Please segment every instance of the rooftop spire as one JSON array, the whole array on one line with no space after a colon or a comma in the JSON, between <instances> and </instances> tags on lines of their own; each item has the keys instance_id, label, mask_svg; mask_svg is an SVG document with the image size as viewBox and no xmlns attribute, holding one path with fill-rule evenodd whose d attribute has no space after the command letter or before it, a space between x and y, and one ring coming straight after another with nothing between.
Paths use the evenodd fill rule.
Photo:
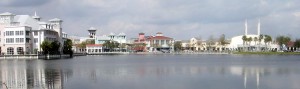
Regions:
<instances>
[{"instance_id":1,"label":"rooftop spire","mask_svg":"<svg viewBox=\"0 0 300 89\"><path fill-rule=\"evenodd\" d=\"M38 16L37 17L37 12L35 10L34 15L35 16L31 16L38 21L40 21L41 18Z\"/></svg>"},{"instance_id":2,"label":"rooftop spire","mask_svg":"<svg viewBox=\"0 0 300 89\"><path fill-rule=\"evenodd\" d=\"M261 27L260 19L259 18L257 30L257 35L260 35L260 31Z\"/></svg>"},{"instance_id":3,"label":"rooftop spire","mask_svg":"<svg viewBox=\"0 0 300 89\"><path fill-rule=\"evenodd\" d=\"M248 27L247 22L247 18L245 21L245 35L247 35Z\"/></svg>"}]
</instances>

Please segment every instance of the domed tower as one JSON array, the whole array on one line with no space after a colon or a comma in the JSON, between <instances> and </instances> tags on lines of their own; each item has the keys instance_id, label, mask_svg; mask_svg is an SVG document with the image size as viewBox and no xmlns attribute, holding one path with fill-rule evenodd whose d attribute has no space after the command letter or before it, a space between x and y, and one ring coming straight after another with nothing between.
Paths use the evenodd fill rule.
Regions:
<instances>
[{"instance_id":1,"label":"domed tower","mask_svg":"<svg viewBox=\"0 0 300 89\"><path fill-rule=\"evenodd\" d=\"M90 27L88 30L89 34L89 38L96 38L96 33L97 29L93 27Z\"/></svg>"}]
</instances>

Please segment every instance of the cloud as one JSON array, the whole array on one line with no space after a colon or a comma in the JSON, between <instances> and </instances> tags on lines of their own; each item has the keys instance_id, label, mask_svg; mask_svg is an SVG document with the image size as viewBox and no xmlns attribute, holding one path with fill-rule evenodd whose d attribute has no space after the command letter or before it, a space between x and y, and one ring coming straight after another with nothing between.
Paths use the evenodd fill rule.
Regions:
<instances>
[{"instance_id":1,"label":"cloud","mask_svg":"<svg viewBox=\"0 0 300 89\"><path fill-rule=\"evenodd\" d=\"M0 4L1 5L11 7L20 7L35 6L39 6L47 3L51 1L52 0L3 0L5 1L1 1Z\"/></svg>"},{"instance_id":2,"label":"cloud","mask_svg":"<svg viewBox=\"0 0 300 89\"><path fill-rule=\"evenodd\" d=\"M250 33L255 33L257 21L260 18L262 22L262 34L269 34L275 36L279 34L291 34L296 37L300 34L298 30L300 29L299 23L300 19L299 14L299 0L222 0L147 0L51 0L28 0L24 1L16 0L3 0L0 4L10 6L0 8L1 11L6 10L13 10L9 12L32 14L34 10L37 10L40 16L42 16L45 20L58 17L64 20L64 31L72 35L76 34L83 36L88 35L86 30L90 27L97 27L99 34L108 34L111 32L117 33L122 32L126 33L129 37L135 37L140 32L144 32L147 34L154 34L159 31L164 33L167 36L171 36L177 39L188 39L192 37L201 35L201 37L206 38L213 34L215 38L224 33L228 37L230 37L243 34L244 27L244 20L249 19L249 27ZM20 9L19 6L27 6Z\"/></svg>"}]
</instances>

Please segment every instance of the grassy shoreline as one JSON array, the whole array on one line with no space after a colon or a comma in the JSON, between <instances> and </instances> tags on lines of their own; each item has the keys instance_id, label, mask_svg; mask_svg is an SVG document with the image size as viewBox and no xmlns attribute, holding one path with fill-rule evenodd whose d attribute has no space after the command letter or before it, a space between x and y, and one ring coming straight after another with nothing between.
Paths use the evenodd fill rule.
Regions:
<instances>
[{"instance_id":1,"label":"grassy shoreline","mask_svg":"<svg viewBox=\"0 0 300 89\"><path fill-rule=\"evenodd\" d=\"M233 52L233 54L240 54L245 55L249 54L262 55L300 55L300 52Z\"/></svg>"}]
</instances>

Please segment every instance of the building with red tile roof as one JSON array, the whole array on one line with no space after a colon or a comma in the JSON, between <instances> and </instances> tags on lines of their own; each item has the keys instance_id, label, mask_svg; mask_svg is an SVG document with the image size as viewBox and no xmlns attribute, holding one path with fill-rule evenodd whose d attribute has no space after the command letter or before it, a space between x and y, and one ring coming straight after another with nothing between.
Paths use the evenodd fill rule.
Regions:
<instances>
[{"instance_id":1,"label":"building with red tile roof","mask_svg":"<svg viewBox=\"0 0 300 89\"><path fill-rule=\"evenodd\" d=\"M135 39L133 45L135 46L132 49L136 51L140 51L147 52L145 51L151 52L156 51L169 52L173 49L173 45L174 41L173 38L164 36L163 33L159 32L154 36L145 36L145 33L139 33L139 38Z\"/></svg>"}]
</instances>

